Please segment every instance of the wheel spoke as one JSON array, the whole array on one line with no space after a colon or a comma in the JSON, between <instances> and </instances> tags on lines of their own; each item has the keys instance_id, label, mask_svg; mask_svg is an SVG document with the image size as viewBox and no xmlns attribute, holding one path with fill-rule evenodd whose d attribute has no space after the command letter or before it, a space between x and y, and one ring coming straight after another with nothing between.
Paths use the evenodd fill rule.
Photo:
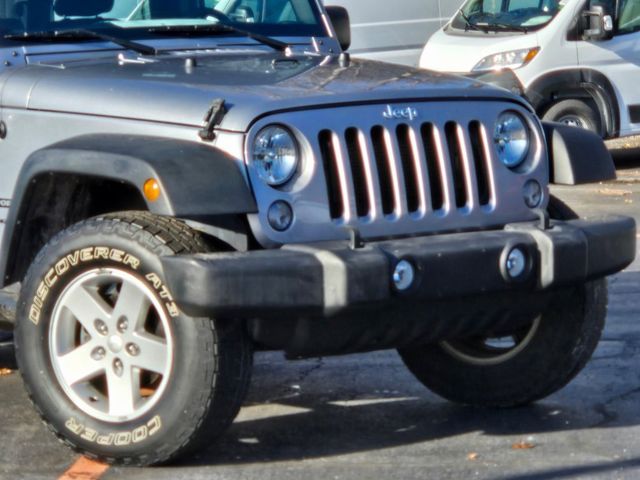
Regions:
<instances>
[{"instance_id":1,"label":"wheel spoke","mask_svg":"<svg viewBox=\"0 0 640 480\"><path fill-rule=\"evenodd\" d=\"M165 375L165 370L167 366L169 351L166 342L163 338L144 332L139 332L135 334L135 342L139 349L139 354L131 358L131 363L136 367L149 371Z\"/></svg>"},{"instance_id":2,"label":"wheel spoke","mask_svg":"<svg viewBox=\"0 0 640 480\"><path fill-rule=\"evenodd\" d=\"M162 396L168 383L174 352L171 325L154 288L133 272L101 266L80 274L69 283L53 309L49 341L50 359L59 384L76 406L92 417L109 422L121 423L138 417L151 409Z\"/></svg>"},{"instance_id":3,"label":"wheel spoke","mask_svg":"<svg viewBox=\"0 0 640 480\"><path fill-rule=\"evenodd\" d=\"M137 287L132 283L125 280L122 283L113 313L112 319L117 322L122 317L129 319L129 330L134 329L139 329L143 326L149 311L150 301L148 297Z\"/></svg>"},{"instance_id":4,"label":"wheel spoke","mask_svg":"<svg viewBox=\"0 0 640 480\"><path fill-rule=\"evenodd\" d=\"M96 346L95 342L89 341L68 353L56 358L57 363L64 380L67 384L71 386L81 381L91 379L104 371L104 366L103 362L95 360L91 357L91 352Z\"/></svg>"},{"instance_id":5,"label":"wheel spoke","mask_svg":"<svg viewBox=\"0 0 640 480\"><path fill-rule=\"evenodd\" d=\"M130 415L134 412L136 403L140 398L140 381L139 374L133 371L130 364L124 364L121 374L119 375L115 373L113 366L109 366L106 371L109 405L109 415L116 416L125 416Z\"/></svg>"},{"instance_id":6,"label":"wheel spoke","mask_svg":"<svg viewBox=\"0 0 640 480\"><path fill-rule=\"evenodd\" d=\"M101 299L96 295L94 295L82 286L71 290L65 300L64 307L68 309L81 324L93 337L96 333L94 323L96 319L108 319L111 315L109 306Z\"/></svg>"}]
</instances>

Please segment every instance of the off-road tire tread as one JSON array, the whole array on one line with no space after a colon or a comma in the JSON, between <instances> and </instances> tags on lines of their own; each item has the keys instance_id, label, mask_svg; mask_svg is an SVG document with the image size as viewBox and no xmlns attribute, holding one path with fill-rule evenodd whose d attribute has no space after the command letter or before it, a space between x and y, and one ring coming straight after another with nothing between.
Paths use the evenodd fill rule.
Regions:
<instances>
[{"instance_id":1,"label":"off-road tire tread","mask_svg":"<svg viewBox=\"0 0 640 480\"><path fill-rule=\"evenodd\" d=\"M245 398L250 382L253 351L244 331L235 324L225 326L231 329L234 336L225 340L224 348L218 348L219 340L213 319L203 318L191 318L198 328L211 330L213 335L199 335L198 340L202 344L194 347L199 351L208 352L216 359L213 369L206 368L205 378L200 380L207 388L201 388L201 409L192 412L191 418L198 418L195 428L176 442L157 448L153 454L130 457L113 457L97 455L78 446L66 438L55 426L48 422L44 414L38 406L27 381L24 385L29 398L44 425L64 444L75 451L93 460L111 464L145 466L165 463L210 443L223 433L238 413ZM124 211L99 216L82 221L55 235L38 254L26 274L24 284L28 282L36 267L48 258L48 250L71 236L81 235L87 229L108 234L115 233L128 237L158 255L208 252L208 247L200 234L178 219L155 215L145 211ZM231 357L238 360L239 366L234 366L241 375L233 380L227 375L220 376L217 369L220 364L226 365L228 361L219 362L220 355L234 349L239 355ZM231 395L217 401L215 397L217 392L231 390ZM201 355L201 360L205 368L212 364L205 361L206 355ZM17 360L20 344L18 340L15 344ZM220 378L226 380L226 384L220 384Z\"/></svg>"},{"instance_id":2,"label":"off-road tire tread","mask_svg":"<svg viewBox=\"0 0 640 480\"><path fill-rule=\"evenodd\" d=\"M514 407L528 404L546 397L568 384L586 365L597 345L605 323L608 296L606 279L600 279L566 291L565 295L556 298L546 315L551 315L552 327L557 321L557 331L550 327L548 321L546 326L539 326L547 342L538 341L537 348L544 348L554 341L554 347L547 352L539 351L528 358L541 360L545 365L539 363L525 376L525 369L531 365L519 360L521 369L516 366L484 367L472 366L455 359L438 345L408 348L398 351L405 364L418 380L435 393L453 402L486 407ZM579 217L573 210L557 198L552 196L548 208L551 218L561 220L573 219ZM572 301L582 301L582 309L571 308ZM517 356L529 355L526 349ZM559 332L564 329L565 337Z\"/></svg>"}]
</instances>

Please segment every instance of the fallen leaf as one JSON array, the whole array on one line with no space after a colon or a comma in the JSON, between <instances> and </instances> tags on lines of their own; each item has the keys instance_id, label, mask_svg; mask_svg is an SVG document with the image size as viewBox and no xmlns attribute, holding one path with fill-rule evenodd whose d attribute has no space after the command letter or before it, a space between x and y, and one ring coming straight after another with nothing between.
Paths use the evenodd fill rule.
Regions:
<instances>
[{"instance_id":1,"label":"fallen leaf","mask_svg":"<svg viewBox=\"0 0 640 480\"><path fill-rule=\"evenodd\" d=\"M58 480L98 480L107 470L110 467L106 464L89 459L85 457L79 457L71 467L59 477Z\"/></svg>"},{"instance_id":2,"label":"fallen leaf","mask_svg":"<svg viewBox=\"0 0 640 480\"><path fill-rule=\"evenodd\" d=\"M536 445L532 443L524 441L516 443L512 444L512 449L517 450L524 450L531 449L535 448Z\"/></svg>"},{"instance_id":3,"label":"fallen leaf","mask_svg":"<svg viewBox=\"0 0 640 480\"><path fill-rule=\"evenodd\" d=\"M478 459L479 455L478 453L474 452L467 454L467 460L472 461L474 461Z\"/></svg>"},{"instance_id":4,"label":"fallen leaf","mask_svg":"<svg viewBox=\"0 0 640 480\"><path fill-rule=\"evenodd\" d=\"M0 376L6 376L11 374L12 372L12 370L7 368L0 368Z\"/></svg>"},{"instance_id":5,"label":"fallen leaf","mask_svg":"<svg viewBox=\"0 0 640 480\"><path fill-rule=\"evenodd\" d=\"M629 190L617 189L607 188L603 188L605 189L599 189L598 192L599 194L607 196L622 196L631 195L633 192Z\"/></svg>"}]
</instances>

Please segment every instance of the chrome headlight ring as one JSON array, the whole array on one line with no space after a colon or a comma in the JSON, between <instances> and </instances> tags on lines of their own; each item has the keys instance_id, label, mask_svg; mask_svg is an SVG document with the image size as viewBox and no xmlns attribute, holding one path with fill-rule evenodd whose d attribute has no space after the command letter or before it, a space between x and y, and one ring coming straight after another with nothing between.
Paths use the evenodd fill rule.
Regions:
<instances>
[{"instance_id":1,"label":"chrome headlight ring","mask_svg":"<svg viewBox=\"0 0 640 480\"><path fill-rule=\"evenodd\" d=\"M524 118L518 113L511 111L506 111L499 116L495 126L493 139L498 156L502 163L510 169L514 169L518 167L525 161L531 145L531 132Z\"/></svg>"},{"instance_id":2,"label":"chrome headlight ring","mask_svg":"<svg viewBox=\"0 0 640 480\"><path fill-rule=\"evenodd\" d=\"M300 160L299 147L294 135L284 126L273 124L263 128L258 132L253 141L251 153L252 163L260 179L268 185L275 187L283 185L291 179L298 169Z\"/></svg>"}]
</instances>

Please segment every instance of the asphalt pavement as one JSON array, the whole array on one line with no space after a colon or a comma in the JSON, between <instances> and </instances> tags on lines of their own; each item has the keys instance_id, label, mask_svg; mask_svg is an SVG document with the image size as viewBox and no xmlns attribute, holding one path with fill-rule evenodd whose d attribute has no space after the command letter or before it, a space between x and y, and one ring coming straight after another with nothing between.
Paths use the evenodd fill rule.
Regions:
<instances>
[{"instance_id":1,"label":"asphalt pavement","mask_svg":"<svg viewBox=\"0 0 640 480\"><path fill-rule=\"evenodd\" d=\"M199 454L172 465L145 469L110 467L100 478L156 479L324 479L484 479L511 480L565 478L630 479L640 478L640 326L640 260L610 280L610 297L606 330L594 356L585 369L567 388L529 407L503 410L471 408L451 404L426 390L410 375L394 351L290 362L277 353L257 353L251 391L237 420L221 440ZM0 356L0 478L58 478L73 465L77 465L65 478L97 478L97 474L77 468L78 456L56 441L30 407L10 352L5 349ZM640 222L640 150L622 150L616 153L619 180L574 188L554 188L553 192L584 216L617 213L633 216Z\"/></svg>"}]
</instances>

